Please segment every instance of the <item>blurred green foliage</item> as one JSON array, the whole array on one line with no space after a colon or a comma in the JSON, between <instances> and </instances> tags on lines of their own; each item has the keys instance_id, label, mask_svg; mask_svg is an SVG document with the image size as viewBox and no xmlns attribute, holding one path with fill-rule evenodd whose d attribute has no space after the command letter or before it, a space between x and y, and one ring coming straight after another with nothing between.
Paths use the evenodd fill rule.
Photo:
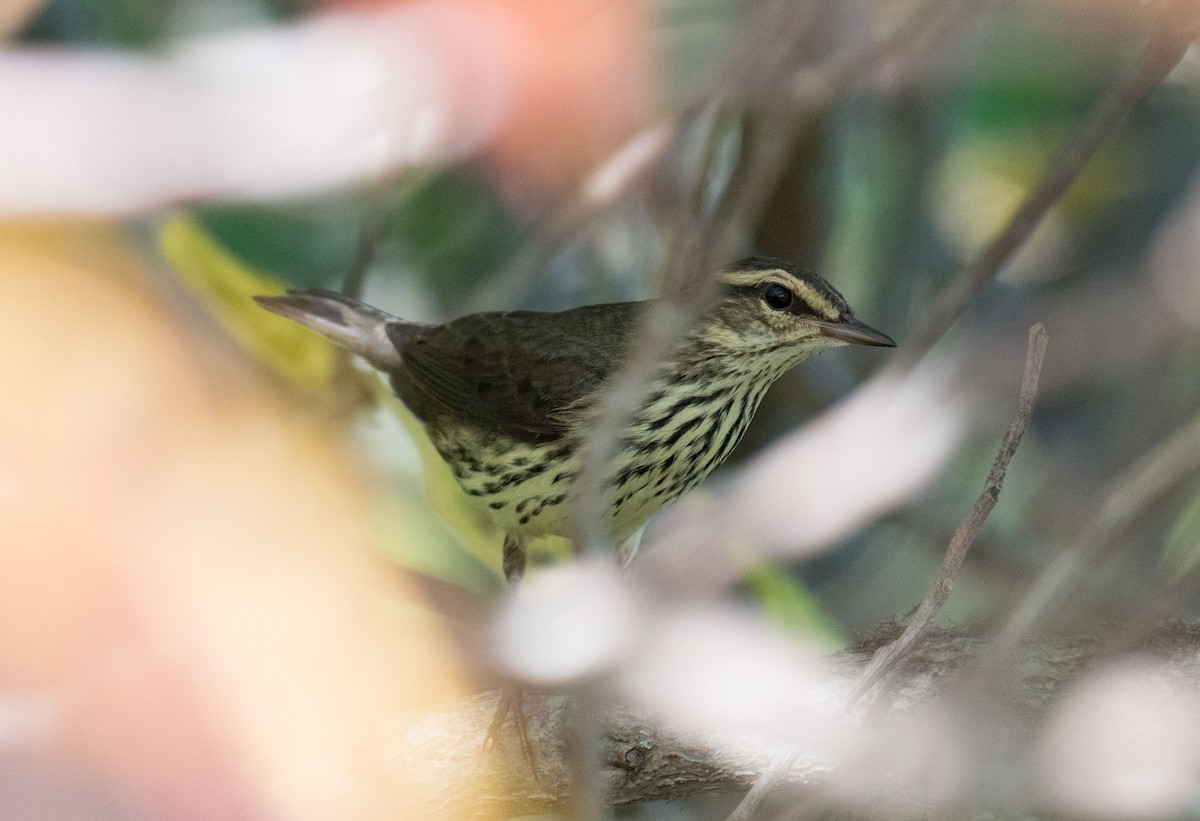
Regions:
<instances>
[{"instance_id":1,"label":"blurred green foliage","mask_svg":"<svg viewBox=\"0 0 1200 821\"><path fill-rule=\"evenodd\" d=\"M401 248L399 254L406 269L419 278L451 311L463 296L498 274L504 262L516 253L525 237L514 216L504 205L483 176L468 169L450 169L427 175L405 191L388 217L389 232Z\"/></svg>"},{"instance_id":2,"label":"blurred green foliage","mask_svg":"<svg viewBox=\"0 0 1200 821\"><path fill-rule=\"evenodd\" d=\"M1166 539L1162 557L1161 572L1169 582L1179 582L1185 575L1194 572L1200 561L1200 484L1191 489L1182 508L1178 514Z\"/></svg>"},{"instance_id":3,"label":"blurred green foliage","mask_svg":"<svg viewBox=\"0 0 1200 821\"><path fill-rule=\"evenodd\" d=\"M198 219L217 241L251 266L273 272L298 286L340 286L339 280L351 266L357 246L360 227L367 213L361 198L332 195L303 202L271 206L244 204L216 204L197 206L194 211Z\"/></svg>"},{"instance_id":4,"label":"blurred green foliage","mask_svg":"<svg viewBox=\"0 0 1200 821\"><path fill-rule=\"evenodd\" d=\"M998 3L927 60L934 66L912 84L878 77L809 122L759 224L747 227L746 249L773 253L818 268L843 290L859 314L902 341L931 300L1000 224L1094 101L1135 52L1138 38L1118 29L1086 33L1052 4ZM1047 380L1033 428L1014 464L1008 485L951 603L950 618L983 618L1045 560L1046 545L1062 538L1111 475L1200 406L1199 340L1180 332L1167 349L1121 360L1119 346L1101 344L1114 335L1141 336L1097 295L1146 291L1136 280L1166 220L1195 179L1200 156L1200 98L1194 79L1165 85L1139 106L1003 277L983 293L945 347L1021 339L1031 318L1047 319L1051 338ZM516 205L500 194L485 163L413 172L356 192L335 192L283 204L208 204L191 210L218 243L247 264L303 286L339 287L356 254L363 220L380 218L385 230L372 276L417 290L450 316L484 293L493 306L525 306L531 293L549 303L573 294L613 298L612 271L654 271L680 194L663 173L578 230L554 233L519 278L510 267L569 202ZM746 588L777 620L815 625L864 626L895 615L922 595L942 550L981 487L1010 410L1006 403L978 432L937 481L906 508L803 568L763 567L750 573ZM659 84L665 111L701 98L722 80L746 7L732 0L664 0L656 5ZM181 4L164 0L53 0L23 34L24 41L156 48L180 33ZM883 361L874 353L855 351L825 355L782 381L770 396L738 455L755 452L855 386ZM1195 564L1198 499L1195 493L1174 520L1164 560L1174 574ZM817 23L814 54L864 34L853 25L869 4L849 5ZM210 2L237 19L282 19L304 11L306 2ZM995 383L1016 379L1023 350L1020 340L980 366ZM1055 374L1068 351L1106 350L1095 369ZM1136 571L1151 575L1162 545L1153 544L1159 524L1142 534L1148 546L1133 559ZM1067 318L1101 308L1114 314L1071 324ZM477 561L462 552L463 579L478 571ZM411 474L396 484L413 493Z\"/></svg>"}]
</instances>

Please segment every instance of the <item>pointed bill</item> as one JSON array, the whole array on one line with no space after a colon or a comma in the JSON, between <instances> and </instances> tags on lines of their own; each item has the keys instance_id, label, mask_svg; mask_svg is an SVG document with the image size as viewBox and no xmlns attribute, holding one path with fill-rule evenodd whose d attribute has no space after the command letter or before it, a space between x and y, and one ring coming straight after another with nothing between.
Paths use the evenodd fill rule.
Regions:
<instances>
[{"instance_id":1,"label":"pointed bill","mask_svg":"<svg viewBox=\"0 0 1200 821\"><path fill-rule=\"evenodd\" d=\"M891 338L849 315L838 321L819 321L815 323L820 329L824 336L839 340L851 344L885 347L895 347L896 343Z\"/></svg>"}]
</instances>

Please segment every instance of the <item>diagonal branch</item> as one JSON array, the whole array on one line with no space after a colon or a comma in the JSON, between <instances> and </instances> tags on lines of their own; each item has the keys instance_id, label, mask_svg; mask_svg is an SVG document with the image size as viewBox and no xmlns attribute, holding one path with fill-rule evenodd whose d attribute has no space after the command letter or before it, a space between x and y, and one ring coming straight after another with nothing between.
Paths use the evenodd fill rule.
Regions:
<instances>
[{"instance_id":1,"label":"diagonal branch","mask_svg":"<svg viewBox=\"0 0 1200 821\"><path fill-rule=\"evenodd\" d=\"M926 319L906 340L894 367L911 367L948 331L972 300L1013 256L1090 161L1101 145L1118 129L1137 103L1159 84L1178 63L1200 30L1200 5L1192 0L1165 0L1159 7L1154 29L1140 55L1095 104L1048 165L1044 173L1027 195L1007 225L979 254L939 298Z\"/></svg>"},{"instance_id":2,"label":"diagonal branch","mask_svg":"<svg viewBox=\"0 0 1200 821\"><path fill-rule=\"evenodd\" d=\"M878 649L861 674L850 694L849 701L851 705L892 670L903 657L927 632L935 616L948 599L964 559L999 497L1008 467L1032 418L1040 375L1048 341L1044 327L1039 323L1030 328L1027 355L1017 409L989 472L984 488L968 516L954 533L930 592L921 602L909 624L894 641Z\"/></svg>"},{"instance_id":3,"label":"diagonal branch","mask_svg":"<svg viewBox=\"0 0 1200 821\"><path fill-rule=\"evenodd\" d=\"M967 553L999 498L1008 466L1032 418L1040 375L1048 340L1044 327L1039 323L1030 328L1026 360L1017 409L989 472L984 488L967 518L956 531L948 547L931 590L918 606L910 622L896 638L878 647L848 689L846 704L852 709L861 697L900 663L927 634L934 618L949 597L955 580ZM801 752L794 748L779 754L765 773L754 785L727 821L749 821L763 801L794 769Z\"/></svg>"},{"instance_id":4,"label":"diagonal branch","mask_svg":"<svg viewBox=\"0 0 1200 821\"><path fill-rule=\"evenodd\" d=\"M568 716L566 696L529 693L525 704L530 720L530 735L538 754L539 778L534 779L515 739L506 736L489 756L482 753L482 742L495 709L498 691L456 700L436 710L400 718L389 745L389 761L428 803L419 817L467 820L562 812L571 808L569 768L561 741ZM708 740L686 740L663 729L646 716L626 709L610 709L601 717L605 728L603 764L599 771L612 807L622 807L705 794L736 794L749 788L773 763L760 738L723 733ZM1025 740L1001 756L956 759L956 770L1007 783L1039 776L1027 766L1037 730L1069 685L1102 655L1106 643L1099 637L1052 638L1022 645L1012 667L1017 677L1002 690L990 691L1000 709L1008 707L1016 737ZM888 689L888 724L867 732L911 731L910 744L929 744L929 736L921 733L932 707L974 666L985 643L958 631L935 629L918 640ZM805 790L811 795L840 780L925 801L928 784L887 775L881 760L817 754L799 759L778 782L783 786ZM1200 626L1165 622L1128 650L1156 660L1194 686L1200 686ZM849 688L870 657L862 650L845 653L832 681L797 680L777 683L809 700L824 703L830 689ZM884 736L866 736L864 745L912 758L911 748L892 737L890 744L878 743ZM1013 812L988 817L1018 818L1026 796L1016 788L1007 797ZM846 808L879 798L859 792L832 798ZM862 646L876 646L892 636L889 624L863 639ZM965 817L960 807L944 807L948 817Z\"/></svg>"}]
</instances>

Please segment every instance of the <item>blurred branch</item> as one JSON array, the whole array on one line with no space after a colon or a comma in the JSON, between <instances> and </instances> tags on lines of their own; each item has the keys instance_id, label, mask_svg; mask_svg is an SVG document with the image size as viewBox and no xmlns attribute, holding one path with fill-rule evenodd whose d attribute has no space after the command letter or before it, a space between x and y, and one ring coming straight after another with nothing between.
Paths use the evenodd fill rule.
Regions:
<instances>
[{"instance_id":1,"label":"blurred branch","mask_svg":"<svg viewBox=\"0 0 1200 821\"><path fill-rule=\"evenodd\" d=\"M342 293L356 299L361 299L369 270L378 258L380 248L387 237L388 229L387 221L395 197L381 187L373 190L366 204L357 236L354 255L343 277ZM333 419L349 419L356 411L373 406L375 396L358 377L354 354L338 345L334 353L337 363L331 374L330 394L339 398L331 414Z\"/></svg>"},{"instance_id":2,"label":"blurred branch","mask_svg":"<svg viewBox=\"0 0 1200 821\"><path fill-rule=\"evenodd\" d=\"M185 40L154 56L65 49L10 48L0 55L0 107L24 113L25 128L0 132L0 214L129 213L172 202L206 199L260 199L294 195L341 185L398 168L451 161L471 154L499 131L507 115L513 71L493 45L494 35L470 13L433 15L423 8L409 7L325 13L282 25L252 27Z\"/></svg>"},{"instance_id":3,"label":"blurred branch","mask_svg":"<svg viewBox=\"0 0 1200 821\"><path fill-rule=\"evenodd\" d=\"M364 208L352 260L343 278L342 293L355 299L361 299L365 285L368 271L378 258L380 249L389 232L389 219L396 200L395 192L382 183L370 191Z\"/></svg>"},{"instance_id":4,"label":"blurred branch","mask_svg":"<svg viewBox=\"0 0 1200 821\"><path fill-rule=\"evenodd\" d=\"M679 210L660 279L672 296L650 307L639 324L635 347L613 380L599 408L583 451L582 467L575 486L576 501L574 542L577 553L597 552L605 543L601 514L604 471L616 449L620 433L637 410L658 364L708 303L715 282L709 275L710 260L725 256L736 244L737 231L754 221L770 197L771 187L789 156L803 120L830 103L885 58L922 40L913 31L929 29L929 21L951 4L946 0L928 0L888 35L842 52L789 78L791 89L806 89L805 93L792 92L792 107L778 113L772 105L757 113L766 122L754 123L749 111L738 109L729 136L736 137L738 156L729 183L713 197L711 178L721 150L728 110L720 96L707 106L710 117L708 137L685 208ZM784 3L773 9L785 42L798 42L807 18ZM650 154L638 174L652 167L659 154ZM588 209L577 213L577 219L590 219L598 212ZM951 21L964 19L962 11L946 16ZM943 35L953 26L932 27Z\"/></svg>"},{"instance_id":5,"label":"blurred branch","mask_svg":"<svg viewBox=\"0 0 1200 821\"><path fill-rule=\"evenodd\" d=\"M567 712L567 696L528 694L525 706L530 719L530 736L538 755L538 779L534 777L514 738L503 737L494 757L481 756L482 742L496 707L497 692L466 698L410 721L392 743L393 761L430 788L427 816L469 819L562 811L570 806L569 776L561 741ZM628 710L613 709L604 716L606 753L602 775L612 806L619 807L702 794L729 794L746 790L771 765L771 751L762 738L725 734L710 743L685 741ZM921 638L904 661L887 692L889 727L902 727L932 701L944 695L977 658L984 642L957 631L938 629ZM1001 696L1027 729L1040 720L1072 681L1100 656L1105 642L1093 636L1044 640L1024 645L1011 669L1020 671L1020 679ZM1200 687L1200 627L1167 622L1135 649L1161 658L1165 665ZM825 703L830 685L849 690L876 649L895 640L897 626L883 625L842 658L837 681L796 681L791 687L815 701ZM780 784L813 792L843 775L836 762L822 756L807 756L795 762ZM919 797L920 785L888 784L882 776L872 778L879 790ZM489 790L470 792L462 785L488 783Z\"/></svg>"},{"instance_id":6,"label":"blurred branch","mask_svg":"<svg viewBox=\"0 0 1200 821\"><path fill-rule=\"evenodd\" d=\"M1200 31L1200 4L1192 0L1165 0L1156 7L1157 16L1147 43L1139 56L1096 103L1056 155L1003 230L972 261L936 302L925 321L907 339L893 367L909 367L923 356L955 322L972 300L991 280L1030 236L1053 206L1065 193L1099 148L1120 126L1136 104L1161 82L1178 63Z\"/></svg>"},{"instance_id":7,"label":"blurred branch","mask_svg":"<svg viewBox=\"0 0 1200 821\"><path fill-rule=\"evenodd\" d=\"M769 195L769 182L775 178L802 121L835 102L884 61L898 57L909 58L948 36L989 0L927 0L893 29L866 42L850 46L821 61L793 67L786 78L764 78L761 68L749 69L756 82L750 85L739 73L721 72L724 81L700 100L642 130L616 151L585 180L575 198L566 204L557 203L536 238L526 244L504 270L471 304L472 309L491 308L487 296L517 288L540 270L559 249L600 224L600 219L659 168L667 157L679 156L689 135L709 121L713 110L738 102L748 86L761 96L764 88L784 87L784 101L770 99L767 110L776 121L769 130L779 139L778 160L764 164L769 171L753 176L763 198ZM772 10L790 15L788 30L807 24L809 5L799 10L786 6ZM779 44L778 25L771 31L772 53L792 52ZM753 67L762 54L752 50L747 61ZM758 49L762 39L750 37L751 49Z\"/></svg>"},{"instance_id":8,"label":"blurred branch","mask_svg":"<svg viewBox=\"0 0 1200 821\"><path fill-rule=\"evenodd\" d=\"M1112 482L1073 542L1048 566L1016 608L992 645L991 652L998 663L1047 615L1053 603L1064 599L1064 593L1080 576L1093 563L1157 501L1192 479L1200 470L1200 416L1196 416L1135 463Z\"/></svg>"},{"instance_id":9,"label":"blurred branch","mask_svg":"<svg viewBox=\"0 0 1200 821\"><path fill-rule=\"evenodd\" d=\"M890 31L875 39L837 53L817 66L797 73L790 86L790 103L801 111L809 111L823 107L847 93L854 84L885 60L897 57L910 59L951 34L984 6L995 0L927 0Z\"/></svg>"},{"instance_id":10,"label":"blurred branch","mask_svg":"<svg viewBox=\"0 0 1200 821\"><path fill-rule=\"evenodd\" d=\"M935 616L948 599L964 559L999 497L1007 469L1031 420L1048 337L1041 323L1030 328L1028 347L1018 407L987 477L984 488L967 518L956 531L946 552L930 593L922 600L911 620L897 637L876 650L849 690L846 702L852 709L860 698L896 667L927 633ZM794 748L781 754L729 817L729 821L748 821L762 802L792 770L802 751Z\"/></svg>"}]
</instances>

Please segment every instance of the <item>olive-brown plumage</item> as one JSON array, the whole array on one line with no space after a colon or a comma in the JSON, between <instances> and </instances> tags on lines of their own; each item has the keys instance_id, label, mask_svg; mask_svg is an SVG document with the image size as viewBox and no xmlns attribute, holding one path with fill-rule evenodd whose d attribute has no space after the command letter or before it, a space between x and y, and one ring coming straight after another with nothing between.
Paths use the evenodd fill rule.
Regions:
<instances>
[{"instance_id":1,"label":"olive-brown plumage","mask_svg":"<svg viewBox=\"0 0 1200 821\"><path fill-rule=\"evenodd\" d=\"M568 503L578 467L577 447L590 424L590 411L628 350L644 304L633 302L588 306L555 313L516 312L473 314L438 326L402 320L336 293L306 291L256 299L266 309L293 319L361 355L388 376L396 394L425 425L433 443L467 493L478 498L505 532L505 570L514 587L524 569L524 542L529 536L566 535ZM610 531L616 539L629 538L650 515L698 483L727 457L746 429L766 389L786 370L819 350L849 343L891 347L892 340L855 319L842 296L820 277L779 260L753 258L720 271L721 296L662 363L639 412L624 433L620 452L608 470L606 489Z\"/></svg>"}]
</instances>

